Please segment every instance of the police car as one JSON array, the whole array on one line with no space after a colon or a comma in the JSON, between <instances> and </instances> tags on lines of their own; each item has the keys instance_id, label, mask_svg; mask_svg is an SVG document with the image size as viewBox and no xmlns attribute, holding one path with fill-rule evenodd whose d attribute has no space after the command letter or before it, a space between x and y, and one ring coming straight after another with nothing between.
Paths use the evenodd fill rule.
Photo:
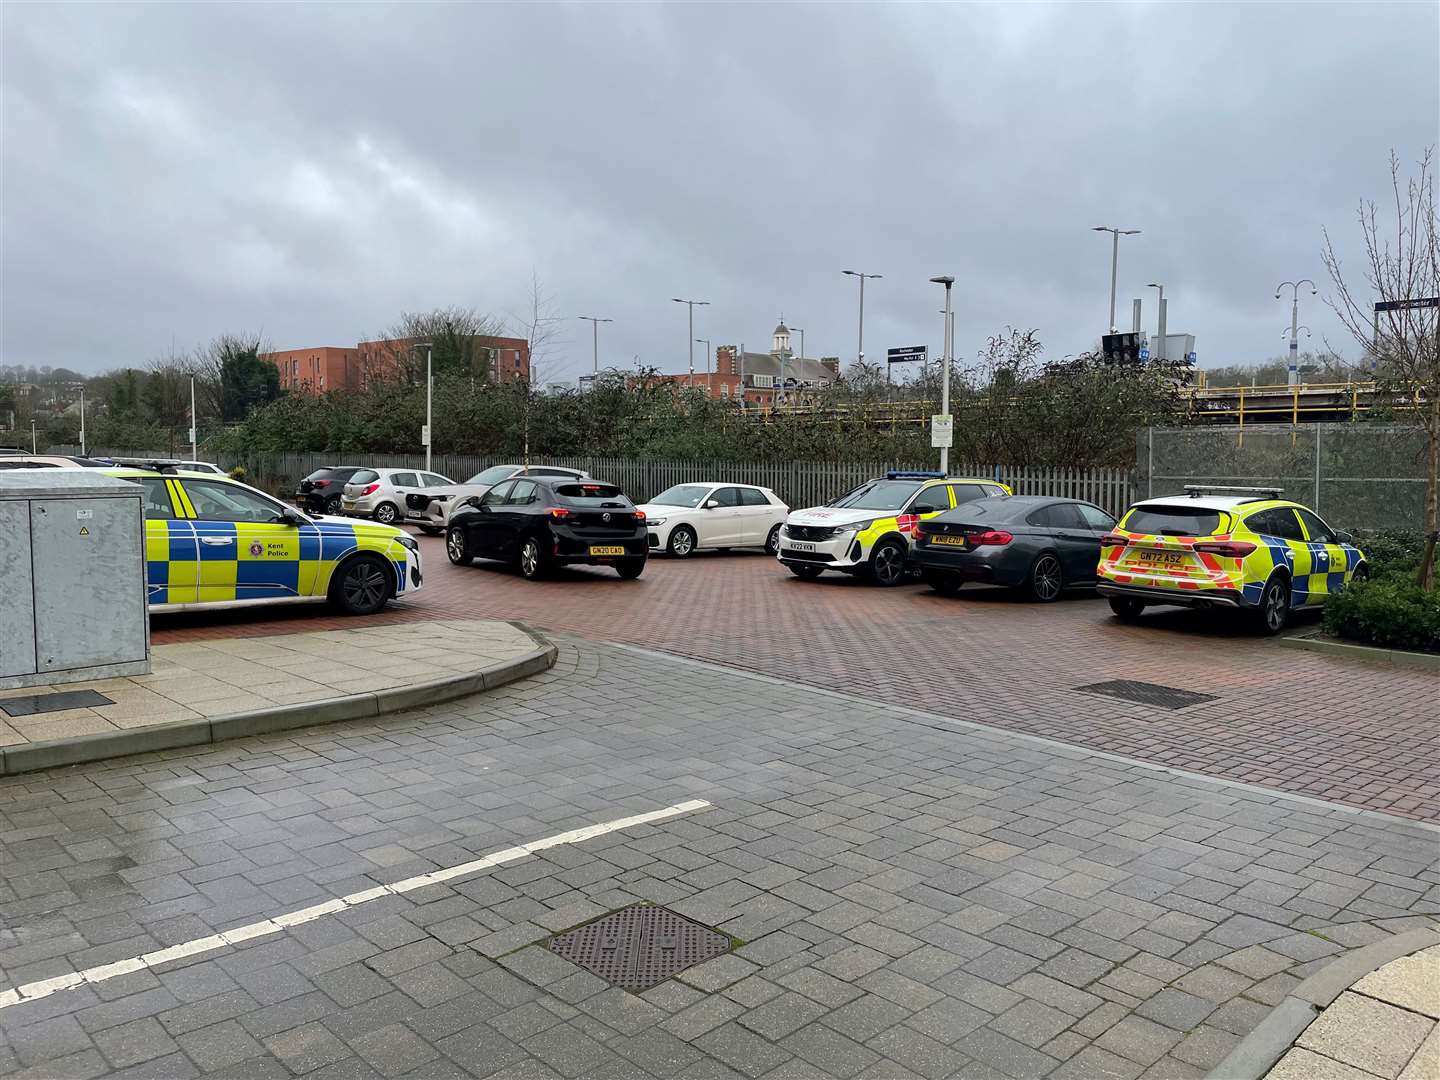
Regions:
<instances>
[{"instance_id":1,"label":"police car","mask_svg":"<svg viewBox=\"0 0 1440 1080\"><path fill-rule=\"evenodd\" d=\"M148 602L151 613L268 604L327 602L349 614L374 614L391 600L411 595L423 586L419 546L414 537L396 527L335 517L307 515L247 485L222 476L185 471L166 461L142 467L109 468L100 471L138 484L144 491Z\"/></svg>"},{"instance_id":2,"label":"police car","mask_svg":"<svg viewBox=\"0 0 1440 1080\"><path fill-rule=\"evenodd\" d=\"M777 558L802 580L815 580L827 569L863 575L881 586L894 586L904 581L916 524L974 499L1012 494L1006 485L986 479L947 477L942 473L929 471L893 472L866 482L827 505L791 512L780 534Z\"/></svg>"},{"instance_id":3,"label":"police car","mask_svg":"<svg viewBox=\"0 0 1440 1080\"><path fill-rule=\"evenodd\" d=\"M1131 506L1114 530L1102 537L1098 587L1117 616L1128 621L1137 618L1148 604L1239 609L1251 613L1262 632L1274 635L1283 629L1292 610L1319 605L1350 582L1369 576L1365 557L1349 534L1332 529L1315 513L1301 504L1281 499L1282 489L1187 485L1184 495L1150 499Z\"/></svg>"}]
</instances>

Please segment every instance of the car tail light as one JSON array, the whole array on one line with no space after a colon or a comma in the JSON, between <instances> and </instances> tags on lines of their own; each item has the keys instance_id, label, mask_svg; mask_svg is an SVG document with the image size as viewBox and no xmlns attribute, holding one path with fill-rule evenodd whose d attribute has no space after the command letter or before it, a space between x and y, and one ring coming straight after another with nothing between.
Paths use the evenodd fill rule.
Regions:
<instances>
[{"instance_id":1,"label":"car tail light","mask_svg":"<svg viewBox=\"0 0 1440 1080\"><path fill-rule=\"evenodd\" d=\"M1194 545L1194 551L1238 559L1244 558L1256 550L1257 545L1249 542L1239 541L1227 542L1202 542Z\"/></svg>"},{"instance_id":2,"label":"car tail light","mask_svg":"<svg viewBox=\"0 0 1440 1080\"><path fill-rule=\"evenodd\" d=\"M363 496L373 494L379 490L380 484L378 482L367 485L360 493Z\"/></svg>"},{"instance_id":3,"label":"car tail light","mask_svg":"<svg viewBox=\"0 0 1440 1080\"><path fill-rule=\"evenodd\" d=\"M635 517L637 522L644 523L646 520L646 513L642 510L635 510Z\"/></svg>"},{"instance_id":4,"label":"car tail light","mask_svg":"<svg viewBox=\"0 0 1440 1080\"><path fill-rule=\"evenodd\" d=\"M1003 546L1013 541L1013 534L1002 530L985 530L980 532L970 534L969 539L972 546Z\"/></svg>"},{"instance_id":5,"label":"car tail light","mask_svg":"<svg viewBox=\"0 0 1440 1080\"><path fill-rule=\"evenodd\" d=\"M314 487L324 487L329 485L331 481L327 479L321 479L312 481Z\"/></svg>"},{"instance_id":6,"label":"car tail light","mask_svg":"<svg viewBox=\"0 0 1440 1080\"><path fill-rule=\"evenodd\" d=\"M1101 537L1099 542L1102 547L1125 547L1128 543L1128 539L1124 536L1114 533L1107 533Z\"/></svg>"},{"instance_id":7,"label":"car tail light","mask_svg":"<svg viewBox=\"0 0 1440 1080\"><path fill-rule=\"evenodd\" d=\"M571 510L564 508L550 508L547 513L552 520L562 520L571 516Z\"/></svg>"}]
</instances>

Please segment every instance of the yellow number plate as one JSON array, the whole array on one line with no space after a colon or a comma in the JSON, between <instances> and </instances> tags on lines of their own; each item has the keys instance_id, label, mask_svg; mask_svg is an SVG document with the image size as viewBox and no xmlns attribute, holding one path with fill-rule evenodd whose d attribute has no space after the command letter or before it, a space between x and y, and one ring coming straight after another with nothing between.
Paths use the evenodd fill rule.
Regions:
<instances>
[{"instance_id":1,"label":"yellow number plate","mask_svg":"<svg viewBox=\"0 0 1440 1080\"><path fill-rule=\"evenodd\" d=\"M934 545L955 546L965 546L966 542L965 538L961 536L957 536L941 534L931 535L930 543Z\"/></svg>"},{"instance_id":2,"label":"yellow number plate","mask_svg":"<svg viewBox=\"0 0 1440 1080\"><path fill-rule=\"evenodd\" d=\"M1141 551L1137 551L1131 561L1147 565L1162 566L1175 566L1184 563L1184 554L1176 552Z\"/></svg>"},{"instance_id":3,"label":"yellow number plate","mask_svg":"<svg viewBox=\"0 0 1440 1080\"><path fill-rule=\"evenodd\" d=\"M625 550L623 546L591 546L588 553L592 556L621 556L625 554Z\"/></svg>"}]
</instances>

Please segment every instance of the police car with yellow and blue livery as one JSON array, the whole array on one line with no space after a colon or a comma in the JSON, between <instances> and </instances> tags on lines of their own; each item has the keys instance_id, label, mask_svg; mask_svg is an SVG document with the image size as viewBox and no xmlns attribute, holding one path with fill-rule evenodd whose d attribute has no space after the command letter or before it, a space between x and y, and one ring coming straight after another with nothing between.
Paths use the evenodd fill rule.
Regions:
<instances>
[{"instance_id":1,"label":"police car with yellow and blue livery","mask_svg":"<svg viewBox=\"0 0 1440 1080\"><path fill-rule=\"evenodd\" d=\"M349 614L374 614L391 600L411 595L422 587L422 575L418 541L400 528L336 517L307 515L247 485L223 476L187 472L166 461L139 467L108 468L99 471L137 484L144 490L148 602L151 613L270 604L326 602Z\"/></svg>"},{"instance_id":2,"label":"police car with yellow and blue livery","mask_svg":"<svg viewBox=\"0 0 1440 1080\"><path fill-rule=\"evenodd\" d=\"M871 479L826 505L791 512L781 530L777 558L803 580L814 580L828 569L863 576L878 585L895 586L906 578L916 524L967 502L986 497L1013 494L1007 486L993 480L947 476L935 471L890 471L882 478Z\"/></svg>"},{"instance_id":3,"label":"police car with yellow and blue livery","mask_svg":"<svg viewBox=\"0 0 1440 1080\"><path fill-rule=\"evenodd\" d=\"M1298 503L1281 499L1282 489L1187 485L1184 495L1143 500L1130 508L1113 531L1102 537L1098 587L1117 616L1127 621L1137 618L1148 604L1241 609L1250 612L1263 632L1274 635L1284 628L1292 610L1317 606L1351 582L1369 576L1365 556L1349 534L1332 529L1315 512Z\"/></svg>"}]
</instances>

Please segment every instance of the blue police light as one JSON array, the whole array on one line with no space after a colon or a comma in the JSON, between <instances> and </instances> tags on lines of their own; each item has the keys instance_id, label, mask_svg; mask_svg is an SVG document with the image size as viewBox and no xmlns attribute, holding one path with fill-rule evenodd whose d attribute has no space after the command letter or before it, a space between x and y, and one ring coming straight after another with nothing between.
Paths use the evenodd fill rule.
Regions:
<instances>
[{"instance_id":1,"label":"blue police light","mask_svg":"<svg viewBox=\"0 0 1440 1080\"><path fill-rule=\"evenodd\" d=\"M933 479L944 478L945 474L940 471L888 471L885 478L892 480L899 479Z\"/></svg>"}]
</instances>

